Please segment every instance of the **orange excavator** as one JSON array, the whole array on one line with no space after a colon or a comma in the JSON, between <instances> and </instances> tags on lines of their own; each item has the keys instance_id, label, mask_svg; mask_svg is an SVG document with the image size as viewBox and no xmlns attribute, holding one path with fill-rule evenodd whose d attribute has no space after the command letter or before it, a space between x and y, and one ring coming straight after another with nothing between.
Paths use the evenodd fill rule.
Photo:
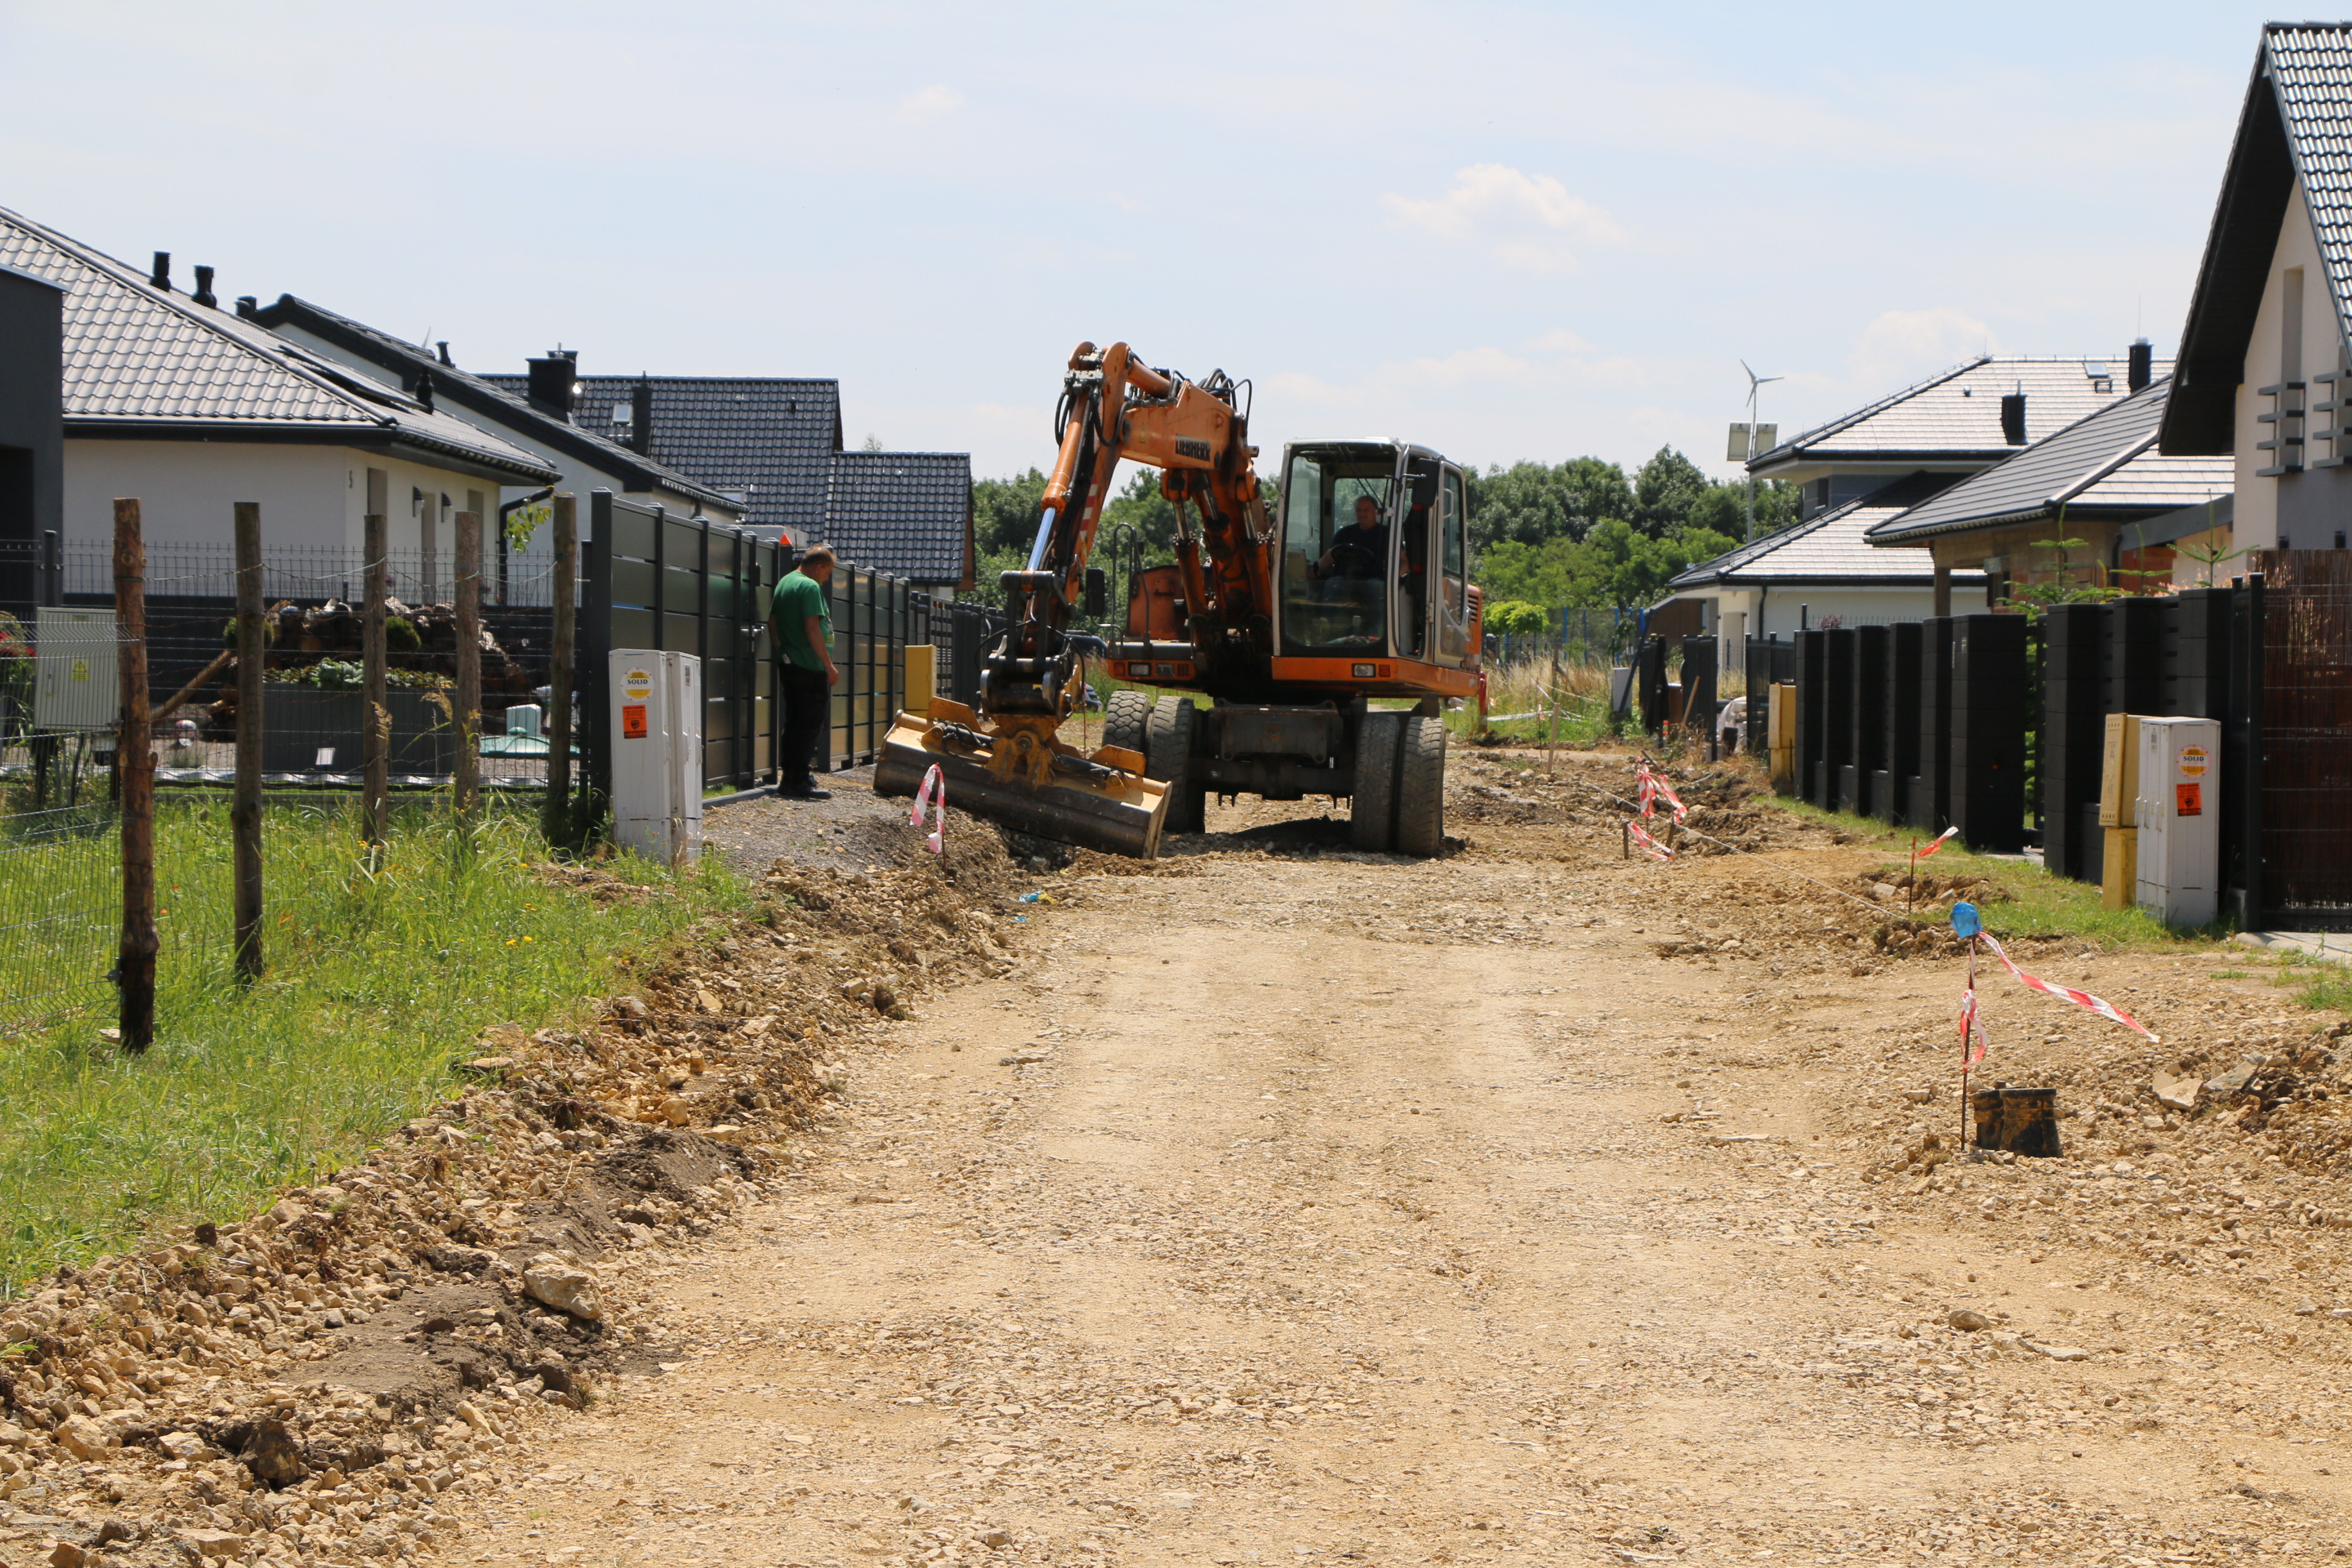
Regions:
<instances>
[{"instance_id":1,"label":"orange excavator","mask_svg":"<svg viewBox=\"0 0 2352 1568\"><path fill-rule=\"evenodd\" d=\"M1162 833L1201 831L1206 795L1349 799L1352 843L1360 848L1432 857L1442 846L1446 701L1480 693L1480 594L1470 582L1465 482L1460 468L1430 448L1392 440L1295 443L1285 449L1276 522L1254 469L1244 387L1218 372L1201 384L1141 362L1126 344L1078 344L1055 416L1058 452L1026 567L1002 574L1009 625L984 655L976 705L935 700L927 712L898 714L875 773L877 793L911 796L936 765L959 807L1036 837L1142 858L1156 856ZM1115 469L1122 458L1158 468L1177 521L1172 563L1132 571L1123 636L1109 642L1073 630L1072 619L1103 578L1089 563ZM1102 747L1087 754L1058 736L1082 696L1082 663L1090 658L1128 686L1108 700Z\"/></svg>"}]
</instances>

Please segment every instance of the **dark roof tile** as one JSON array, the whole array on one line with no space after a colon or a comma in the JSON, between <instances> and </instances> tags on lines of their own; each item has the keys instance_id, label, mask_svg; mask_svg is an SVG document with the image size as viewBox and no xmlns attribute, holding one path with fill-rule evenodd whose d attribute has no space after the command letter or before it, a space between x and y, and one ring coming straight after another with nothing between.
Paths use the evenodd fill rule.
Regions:
<instances>
[{"instance_id":1,"label":"dark roof tile","mask_svg":"<svg viewBox=\"0 0 2352 1568\"><path fill-rule=\"evenodd\" d=\"M940 586L968 585L972 563L970 458L968 454L869 452L835 453L828 468L822 539L851 563L886 571L920 584Z\"/></svg>"},{"instance_id":2,"label":"dark roof tile","mask_svg":"<svg viewBox=\"0 0 2352 1568\"><path fill-rule=\"evenodd\" d=\"M822 531L828 461L840 447L839 391L834 379L652 376L651 458L716 491L746 497L746 525L770 535L782 530L796 542L806 542ZM637 376L579 376L572 417L576 426L622 440L629 431L628 416ZM527 392L527 376L500 374L483 378L520 397Z\"/></svg>"}]
</instances>

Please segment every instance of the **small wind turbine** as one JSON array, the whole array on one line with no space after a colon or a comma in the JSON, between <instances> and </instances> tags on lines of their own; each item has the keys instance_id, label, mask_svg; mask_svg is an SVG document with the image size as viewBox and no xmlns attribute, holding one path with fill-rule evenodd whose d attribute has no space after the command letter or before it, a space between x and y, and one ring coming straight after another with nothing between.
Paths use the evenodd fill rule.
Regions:
<instances>
[{"instance_id":1,"label":"small wind turbine","mask_svg":"<svg viewBox=\"0 0 2352 1568\"><path fill-rule=\"evenodd\" d=\"M1782 376L1760 377L1742 359L1739 363L1750 384L1748 404L1748 455L1750 459L1761 454L1757 450L1759 428L1758 421L1759 386L1786 378ZM1746 542L1752 542L1754 534L1754 478L1750 470L1747 477L1746 514Z\"/></svg>"}]
</instances>

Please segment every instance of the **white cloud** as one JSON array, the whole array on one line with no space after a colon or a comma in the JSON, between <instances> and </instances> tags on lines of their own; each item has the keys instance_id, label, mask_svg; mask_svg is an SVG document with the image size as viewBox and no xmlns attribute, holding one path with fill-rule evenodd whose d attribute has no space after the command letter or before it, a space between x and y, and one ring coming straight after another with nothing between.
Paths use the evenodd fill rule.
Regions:
<instances>
[{"instance_id":1,"label":"white cloud","mask_svg":"<svg viewBox=\"0 0 2352 1568\"><path fill-rule=\"evenodd\" d=\"M1623 239L1625 230L1609 212L1571 194L1556 177L1525 173L1500 163L1477 163L1460 170L1447 194L1433 200L1418 200L1392 194L1382 199L1396 226L1441 238L1473 240L1484 245L1507 267L1529 270L1556 270L1575 263L1571 245L1612 243Z\"/></svg>"},{"instance_id":2,"label":"white cloud","mask_svg":"<svg viewBox=\"0 0 2352 1568\"><path fill-rule=\"evenodd\" d=\"M1875 398L1983 353L1999 353L1999 343L1989 325L1956 307L1941 306L1919 310L1890 310L1878 315L1864 330L1848 359L1853 381Z\"/></svg>"},{"instance_id":3,"label":"white cloud","mask_svg":"<svg viewBox=\"0 0 2352 1568\"><path fill-rule=\"evenodd\" d=\"M939 119L961 107L965 101L962 94L950 88L937 84L926 87L901 99L897 105L893 118L901 123L921 123Z\"/></svg>"}]
</instances>

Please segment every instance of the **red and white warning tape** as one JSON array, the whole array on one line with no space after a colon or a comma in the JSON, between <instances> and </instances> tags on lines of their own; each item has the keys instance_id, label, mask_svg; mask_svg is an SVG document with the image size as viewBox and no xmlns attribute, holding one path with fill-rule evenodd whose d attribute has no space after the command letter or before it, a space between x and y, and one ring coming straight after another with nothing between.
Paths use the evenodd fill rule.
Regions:
<instances>
[{"instance_id":1,"label":"red and white warning tape","mask_svg":"<svg viewBox=\"0 0 2352 1568\"><path fill-rule=\"evenodd\" d=\"M2024 985L2079 1006L2142 1034L2152 1041L2161 1041L2153 1032L2104 999L2086 992L2049 983L2021 969L1990 933L1979 933L1979 938L2016 981Z\"/></svg>"},{"instance_id":2,"label":"red and white warning tape","mask_svg":"<svg viewBox=\"0 0 2352 1568\"><path fill-rule=\"evenodd\" d=\"M1957 826L1948 828L1925 848L1915 848L1911 858L1915 866L1917 861L1933 856L1961 831Z\"/></svg>"},{"instance_id":3,"label":"red and white warning tape","mask_svg":"<svg viewBox=\"0 0 2352 1568\"><path fill-rule=\"evenodd\" d=\"M1959 1031L1962 1054L1962 1072L1967 1072L1983 1059L1989 1046L1989 1037L1981 1016L1977 993L1972 980L1964 993L1959 1016Z\"/></svg>"},{"instance_id":4,"label":"red and white warning tape","mask_svg":"<svg viewBox=\"0 0 2352 1568\"><path fill-rule=\"evenodd\" d=\"M1654 858L1662 860L1671 860L1675 855L1674 849L1658 842L1635 820L1628 819L1626 826L1633 841Z\"/></svg>"},{"instance_id":5,"label":"red and white warning tape","mask_svg":"<svg viewBox=\"0 0 2352 1568\"><path fill-rule=\"evenodd\" d=\"M936 809L932 828L927 839L927 847L934 854L943 854L943 838L947 812L947 793L942 770L935 763L927 772L914 798L909 825L919 829L923 826L927 808L930 807L936 787Z\"/></svg>"},{"instance_id":6,"label":"red and white warning tape","mask_svg":"<svg viewBox=\"0 0 2352 1568\"><path fill-rule=\"evenodd\" d=\"M1641 815L1646 817L1655 816L1654 802L1661 796L1671 804L1674 819L1679 825L1686 820L1687 809L1664 779L1660 776L1644 762L1639 767L1638 798Z\"/></svg>"}]
</instances>

